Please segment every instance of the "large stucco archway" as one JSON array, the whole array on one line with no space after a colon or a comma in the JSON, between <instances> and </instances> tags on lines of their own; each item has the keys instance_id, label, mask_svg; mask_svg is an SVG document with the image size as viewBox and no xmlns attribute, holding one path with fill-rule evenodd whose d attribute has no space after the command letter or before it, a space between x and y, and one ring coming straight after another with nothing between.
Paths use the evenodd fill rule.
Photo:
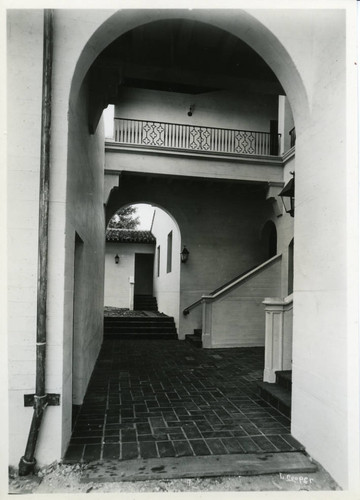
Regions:
<instances>
[{"instance_id":1,"label":"large stucco archway","mask_svg":"<svg viewBox=\"0 0 360 500\"><path fill-rule=\"evenodd\" d=\"M324 136L314 136L313 130L318 128L315 110L324 116L323 101L329 106L327 110L331 115L339 105L329 101L325 94L319 95L311 85L314 77L321 81L320 68L309 67L308 62L299 51L299 46L288 39L286 49L281 40L281 34L276 35L277 26L275 21L268 12L222 11L211 12L197 11L164 11L119 11L108 17L89 39L83 49L75 68L70 95L70 110L74 109L81 83L90 65L105 46L123 33L141 24L160 19L167 19L179 16L208 23L226 30L239 37L254 48L270 66L280 81L290 101L297 130L297 151L296 155L297 177L297 214L295 228L295 234L297 245L295 257L295 270L303 268L304 255L307 255L306 264L309 272L304 276L303 272L295 272L294 309L295 318L294 329L294 392L293 433L319 457L327 454L318 437L321 428L313 425L314 418L325 411L324 402L310 403L314 399L308 383L308 377L310 373L319 380L318 390L322 391L319 374L318 357L315 352L311 360L306 359L306 342L303 335L304 323L297 311L303 310L314 311L314 303L311 288L317 294L317 287L309 286L310 274L316 272L318 260L324 262L318 247L310 256L308 250L307 223L309 210L317 228L324 228L323 214L315 208L317 201L311 194L312 186L317 186L323 193L326 189L319 169L309 175L309 163L324 162ZM331 81L337 83L338 92L341 92L341 81L338 77L343 63L343 47L338 43L336 50L338 57L338 67L332 66L333 77ZM326 13L321 21L322 26L329 22L335 31L341 31L344 19L331 13ZM325 246L333 248L332 257L340 263L339 242L346 240L338 234L335 242L332 234L333 246L330 240ZM333 132L339 140L344 131L343 112L339 109L337 115L337 132ZM310 316L318 329L322 330L324 321L312 313ZM343 279L340 275L336 290L337 300L341 300ZM331 284L324 273L321 280L325 287L333 287L336 277L332 277ZM308 424L304 424L304 413L302 409L305 400L308 407ZM329 235L325 230L318 230L317 238L321 240L327 239ZM344 178L337 172L339 185L343 184ZM302 23L303 19L300 12L295 23ZM324 49L322 41L316 49L320 52ZM339 373L337 377L345 382L344 375ZM341 156L341 144L336 152ZM310 177L314 181L311 187L308 181ZM330 304L328 294L324 303ZM330 39L326 50L330 52ZM302 264L298 259L298 255L302 256ZM291 20L286 28L291 29ZM339 405L346 406L345 400ZM73 168L70 160L69 169ZM322 374L326 371L324 365ZM334 189L333 182L330 190Z\"/></svg>"},{"instance_id":2,"label":"large stucco archway","mask_svg":"<svg viewBox=\"0 0 360 500\"><path fill-rule=\"evenodd\" d=\"M291 105L297 129L296 160L297 181L296 190L294 305L294 348L293 433L344 487L348 484L348 452L352 445L348 427L350 410L348 374L347 370L349 333L347 295L351 274L346 268L346 259L351 254L346 232L350 207L346 195L350 185L348 177L352 171L346 147L347 143L345 120L345 41L345 10L283 11L277 9L249 11L237 10L217 11L205 10L177 11L173 10L73 11L57 10L55 16L53 117L52 130L52 173L50 191L49 275L48 285L49 368L48 391L61 394L62 409L48 408L38 446L38 463L49 463L63 454L69 440L71 427L71 367L68 360L71 355L71 338L73 315L74 267L76 233L84 243L84 256L89 274L83 278L88 285L103 275L97 259L103 254L104 217L102 193L103 171L98 167L104 163L103 139L100 128L92 137L88 134L86 112L87 98L83 82L89 68L101 51L118 36L142 24L161 19L180 17L201 21L229 31L253 47L271 67L285 90ZM102 317L101 312L101 292L83 297L94 334L88 340L92 358L85 361L88 378L101 342ZM11 433L20 441L13 449L15 463L23 450L29 420L26 415L20 423L15 423ZM32 60L20 50L24 78L11 74L14 90L33 73ZM29 126L25 133L27 149L38 138ZM38 38L34 42L36 56L41 55L41 42ZM13 33L23 36L15 18ZM28 162L34 162L34 154L27 154ZM34 89L40 86L37 78L32 81ZM24 117L27 102L22 103ZM51 450L47 445L50 439L53 444ZM13 140L14 151L19 145ZM36 258L31 267L36 269Z\"/></svg>"}]
</instances>

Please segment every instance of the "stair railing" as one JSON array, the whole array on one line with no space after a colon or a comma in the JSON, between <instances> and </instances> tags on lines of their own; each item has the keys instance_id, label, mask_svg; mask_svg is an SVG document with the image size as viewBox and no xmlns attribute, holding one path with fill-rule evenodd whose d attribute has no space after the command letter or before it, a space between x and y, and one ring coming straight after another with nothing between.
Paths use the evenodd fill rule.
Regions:
<instances>
[{"instance_id":1,"label":"stair railing","mask_svg":"<svg viewBox=\"0 0 360 500\"><path fill-rule=\"evenodd\" d=\"M281 261L282 255L280 254L275 256L253 269L243 275L236 280L223 287L215 293L211 295L206 295L202 296L202 343L204 348L209 348L214 347L214 342L216 343L213 335L217 333L213 330L214 326L214 308L216 308L218 304L218 299L222 299L225 295L230 294L237 289L238 289L247 282L263 272L267 272L271 268L278 265L278 261ZM237 299L241 302L241 297Z\"/></svg>"},{"instance_id":2,"label":"stair railing","mask_svg":"<svg viewBox=\"0 0 360 500\"><path fill-rule=\"evenodd\" d=\"M204 303L205 299L210 300L215 299L223 293L238 285L244 280L250 277L262 269L269 264L281 257L281 255L279 254L264 262L258 265L254 266L238 275L225 283L208 294L203 296L199 299L184 309L183 313L185 316L189 314L191 310L195 308Z\"/></svg>"}]
</instances>

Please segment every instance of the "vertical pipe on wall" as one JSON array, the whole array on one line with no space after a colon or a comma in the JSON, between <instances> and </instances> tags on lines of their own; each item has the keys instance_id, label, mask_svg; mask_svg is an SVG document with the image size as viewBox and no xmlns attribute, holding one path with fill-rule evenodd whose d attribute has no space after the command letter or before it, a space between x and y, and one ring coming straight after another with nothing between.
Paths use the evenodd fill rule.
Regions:
<instances>
[{"instance_id":1,"label":"vertical pipe on wall","mask_svg":"<svg viewBox=\"0 0 360 500\"><path fill-rule=\"evenodd\" d=\"M37 299L36 357L36 389L34 397L34 411L25 452L19 463L19 475L24 476L33 472L36 461L34 457L36 445L44 411L47 405L47 397L45 391L45 369L46 347L46 310L47 288L48 242L49 196L50 161L50 138L51 116L51 88L52 66L53 30L53 10L44 9L43 61L42 92L41 150L40 155L40 181L39 216L38 263Z\"/></svg>"}]
</instances>

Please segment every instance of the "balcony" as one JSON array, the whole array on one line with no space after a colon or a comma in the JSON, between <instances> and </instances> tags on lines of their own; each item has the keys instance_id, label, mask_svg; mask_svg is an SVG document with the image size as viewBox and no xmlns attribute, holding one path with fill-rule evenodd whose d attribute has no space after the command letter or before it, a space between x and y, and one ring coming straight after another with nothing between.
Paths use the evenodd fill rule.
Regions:
<instances>
[{"instance_id":1,"label":"balcony","mask_svg":"<svg viewBox=\"0 0 360 500\"><path fill-rule=\"evenodd\" d=\"M189 152L203 154L217 154L233 156L279 156L280 133L275 134L257 131L228 129L194 125L138 120L119 118L114 118L114 140L117 144L134 148L143 148L160 150Z\"/></svg>"}]
</instances>

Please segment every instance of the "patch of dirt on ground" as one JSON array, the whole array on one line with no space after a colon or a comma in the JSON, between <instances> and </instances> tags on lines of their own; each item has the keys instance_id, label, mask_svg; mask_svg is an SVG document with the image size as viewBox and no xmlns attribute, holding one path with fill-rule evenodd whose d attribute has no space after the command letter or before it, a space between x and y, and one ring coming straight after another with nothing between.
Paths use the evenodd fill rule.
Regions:
<instances>
[{"instance_id":1,"label":"patch of dirt on ground","mask_svg":"<svg viewBox=\"0 0 360 500\"><path fill-rule=\"evenodd\" d=\"M165 314L160 312L154 311L129 310L128 308L119 308L108 306L104 306L104 317L136 317L159 316L166 316Z\"/></svg>"},{"instance_id":2,"label":"patch of dirt on ground","mask_svg":"<svg viewBox=\"0 0 360 500\"><path fill-rule=\"evenodd\" d=\"M130 310L126 308L119 308L107 306L104 309L104 316L107 317L141 317L145 316L144 312L140 311Z\"/></svg>"},{"instance_id":3,"label":"patch of dirt on ground","mask_svg":"<svg viewBox=\"0 0 360 500\"><path fill-rule=\"evenodd\" d=\"M68 465L55 463L39 471L36 475L27 477L19 477L13 470L10 474L9 487L9 494L48 493L117 493L122 492L126 493L135 492L189 492L212 491L328 491L340 490L336 483L320 465L318 471L314 473L294 474L274 474L259 476L245 476L165 480L154 480L130 482L131 481L97 482L81 483L81 475L87 466L78 464Z\"/></svg>"}]
</instances>

